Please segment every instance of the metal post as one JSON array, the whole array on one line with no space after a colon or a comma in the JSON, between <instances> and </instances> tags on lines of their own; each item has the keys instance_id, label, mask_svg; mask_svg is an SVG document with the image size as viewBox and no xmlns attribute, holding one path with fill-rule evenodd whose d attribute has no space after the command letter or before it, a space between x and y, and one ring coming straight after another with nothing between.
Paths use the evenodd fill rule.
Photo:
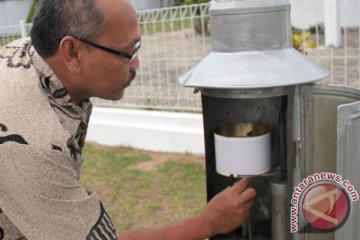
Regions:
<instances>
[{"instance_id":1,"label":"metal post","mask_svg":"<svg viewBox=\"0 0 360 240\"><path fill-rule=\"evenodd\" d=\"M286 182L278 183L273 182L271 183L272 209L272 239L277 240L283 240L288 239L287 236L286 224L287 220L286 217L286 213L287 209L286 208L287 184Z\"/></svg>"},{"instance_id":2,"label":"metal post","mask_svg":"<svg viewBox=\"0 0 360 240\"><path fill-rule=\"evenodd\" d=\"M330 46L339 47L341 44L341 36L340 25L339 21L340 21L339 15L338 0L326 0L324 2L325 24L325 44L326 46Z\"/></svg>"},{"instance_id":3,"label":"metal post","mask_svg":"<svg viewBox=\"0 0 360 240\"><path fill-rule=\"evenodd\" d=\"M19 22L20 32L21 38L23 38L27 37L26 25L24 20L20 20Z\"/></svg>"}]
</instances>

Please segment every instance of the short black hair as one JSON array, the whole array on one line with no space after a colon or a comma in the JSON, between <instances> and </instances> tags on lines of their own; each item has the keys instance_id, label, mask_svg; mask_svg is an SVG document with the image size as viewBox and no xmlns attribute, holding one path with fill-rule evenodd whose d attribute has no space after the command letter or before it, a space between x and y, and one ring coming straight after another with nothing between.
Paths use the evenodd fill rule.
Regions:
<instances>
[{"instance_id":1,"label":"short black hair","mask_svg":"<svg viewBox=\"0 0 360 240\"><path fill-rule=\"evenodd\" d=\"M30 33L32 44L41 57L45 59L55 55L58 50L60 40L65 36L70 35L76 37L88 39L93 39L103 28L105 20L102 12L97 5L97 0L43 0L39 2L33 21L33 25Z\"/></svg>"}]
</instances>

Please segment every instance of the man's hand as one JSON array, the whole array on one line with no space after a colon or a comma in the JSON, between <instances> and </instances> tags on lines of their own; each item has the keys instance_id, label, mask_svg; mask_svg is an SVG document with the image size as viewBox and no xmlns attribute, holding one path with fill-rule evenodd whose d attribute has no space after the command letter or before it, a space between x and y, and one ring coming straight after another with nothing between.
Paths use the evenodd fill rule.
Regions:
<instances>
[{"instance_id":1,"label":"man's hand","mask_svg":"<svg viewBox=\"0 0 360 240\"><path fill-rule=\"evenodd\" d=\"M230 232L242 224L247 218L253 204L253 200L256 194L255 190L251 188L247 188L248 178L244 178L239 182L221 192L212 199L202 212L192 217L182 220L178 223L150 229L127 231L121 233L118 240L141 240L145 239L150 240L201 240L209 238L217 234Z\"/></svg>"},{"instance_id":2,"label":"man's hand","mask_svg":"<svg viewBox=\"0 0 360 240\"><path fill-rule=\"evenodd\" d=\"M201 214L210 231L212 232L212 235L230 232L240 226L248 217L251 209L253 205L253 200L256 194L255 190L252 188L247 188L248 178L243 178L242 180L236 183L232 186L227 188L215 196L204 209L200 214Z\"/></svg>"}]
</instances>

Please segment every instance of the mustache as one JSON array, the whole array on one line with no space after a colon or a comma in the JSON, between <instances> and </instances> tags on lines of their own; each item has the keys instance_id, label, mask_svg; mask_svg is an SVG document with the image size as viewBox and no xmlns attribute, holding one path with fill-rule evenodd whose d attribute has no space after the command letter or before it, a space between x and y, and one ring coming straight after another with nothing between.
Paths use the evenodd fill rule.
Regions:
<instances>
[{"instance_id":1,"label":"mustache","mask_svg":"<svg viewBox=\"0 0 360 240\"><path fill-rule=\"evenodd\" d=\"M132 81L136 76L136 71L130 71L129 80L130 81Z\"/></svg>"}]
</instances>

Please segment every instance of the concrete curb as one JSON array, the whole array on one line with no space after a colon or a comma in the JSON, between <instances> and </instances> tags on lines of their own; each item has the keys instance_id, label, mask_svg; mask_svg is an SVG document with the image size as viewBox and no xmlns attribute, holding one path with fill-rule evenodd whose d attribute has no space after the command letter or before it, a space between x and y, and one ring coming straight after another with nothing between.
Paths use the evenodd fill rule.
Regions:
<instances>
[{"instance_id":1,"label":"concrete curb","mask_svg":"<svg viewBox=\"0 0 360 240\"><path fill-rule=\"evenodd\" d=\"M155 151L202 154L204 154L203 122L201 114L182 113L124 109L116 108L104 108L94 107L90 121L87 137L86 141L112 146L123 146Z\"/></svg>"}]
</instances>

